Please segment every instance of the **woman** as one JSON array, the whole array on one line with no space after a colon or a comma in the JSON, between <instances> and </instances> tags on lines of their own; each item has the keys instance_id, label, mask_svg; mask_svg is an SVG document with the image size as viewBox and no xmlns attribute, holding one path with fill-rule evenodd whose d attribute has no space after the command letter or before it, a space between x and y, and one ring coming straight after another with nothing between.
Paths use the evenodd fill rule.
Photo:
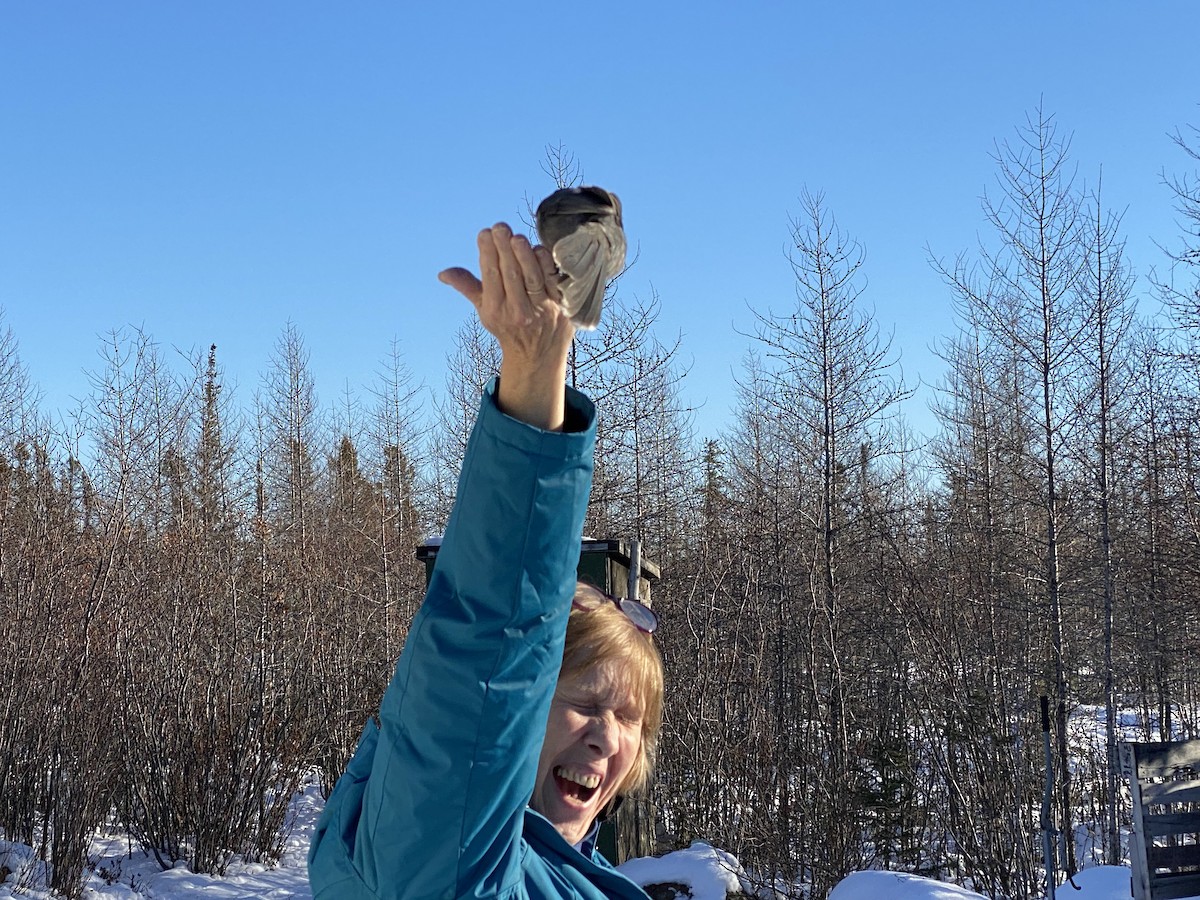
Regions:
<instances>
[{"instance_id":1,"label":"woman","mask_svg":"<svg viewBox=\"0 0 1200 900\"><path fill-rule=\"evenodd\" d=\"M594 850L596 822L624 794L646 780L661 718L662 669L644 620L635 621L612 600L574 582L592 470L596 410L585 396L565 387L567 356L575 330L559 305L556 270L550 255L501 223L478 234L481 281L465 269L447 269L438 277L467 297L502 349L501 375L487 388L464 458L457 497L426 595L381 705L379 726L368 722L351 763L328 800L308 857L315 900L370 898L646 898L641 889L615 871Z\"/></svg>"}]
</instances>

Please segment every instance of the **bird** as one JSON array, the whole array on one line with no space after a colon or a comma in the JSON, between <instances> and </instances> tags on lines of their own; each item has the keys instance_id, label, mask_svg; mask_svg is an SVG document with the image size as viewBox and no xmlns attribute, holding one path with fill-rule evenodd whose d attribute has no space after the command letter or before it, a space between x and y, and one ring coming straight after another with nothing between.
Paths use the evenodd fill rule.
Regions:
<instances>
[{"instance_id":1,"label":"bird","mask_svg":"<svg viewBox=\"0 0 1200 900\"><path fill-rule=\"evenodd\" d=\"M615 194L597 186L581 186L557 190L541 202L536 210L535 221L539 240L551 253L559 272L563 308L577 328L593 331L598 325L607 283L622 272L626 259L626 240L623 228L621 203Z\"/></svg>"}]
</instances>

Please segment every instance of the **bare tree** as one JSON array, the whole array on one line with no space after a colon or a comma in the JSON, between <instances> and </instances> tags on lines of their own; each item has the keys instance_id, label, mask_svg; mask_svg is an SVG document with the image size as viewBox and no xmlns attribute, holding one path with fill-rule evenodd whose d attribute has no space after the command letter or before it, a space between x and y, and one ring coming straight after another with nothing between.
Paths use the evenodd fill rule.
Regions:
<instances>
[{"instance_id":1,"label":"bare tree","mask_svg":"<svg viewBox=\"0 0 1200 900\"><path fill-rule=\"evenodd\" d=\"M679 395L684 374L679 361L679 337L668 344L661 342L654 330L661 304L656 294L649 301L610 298L601 330L577 335L567 366L570 383L593 399L598 410L595 474L585 529L598 535L634 537L644 542L647 553L665 565L677 530L695 458L691 445L691 413Z\"/></svg>"},{"instance_id":2,"label":"bare tree","mask_svg":"<svg viewBox=\"0 0 1200 900\"><path fill-rule=\"evenodd\" d=\"M423 391L403 360L398 342L394 340L373 387L375 405L370 432L374 456L373 469L381 486L379 533L381 574L384 589L385 629L388 657L396 654L424 589L423 574L413 558L415 547L425 535L430 516L428 490L420 474L428 469L427 458L422 449L428 433L420 408Z\"/></svg>"},{"instance_id":3,"label":"bare tree","mask_svg":"<svg viewBox=\"0 0 1200 900\"><path fill-rule=\"evenodd\" d=\"M1171 263L1167 277L1155 279L1161 293L1193 348L1200 342L1200 174L1168 176L1164 171L1162 181L1174 199L1180 230L1184 233L1174 249L1165 249ZM1173 143L1192 160L1200 165L1200 128L1191 125L1186 132L1178 129L1172 136Z\"/></svg>"},{"instance_id":4,"label":"bare tree","mask_svg":"<svg viewBox=\"0 0 1200 900\"><path fill-rule=\"evenodd\" d=\"M1080 421L1069 400L1068 388L1079 374L1088 319L1077 296L1087 259L1081 237L1080 200L1069 164L1069 140L1058 137L1052 118L1038 110L1018 133L1019 141L999 144L996 154L1001 195L997 201L985 195L983 211L1000 244L996 249L980 246L977 276L961 258L952 271L939 266L947 280L984 329L1013 351L1034 380L1037 392L1036 427L1031 428L1040 457L1038 478L1043 505L1043 584L1050 640L1051 668L1048 679L1056 702L1058 813L1064 826L1070 818L1072 792L1067 729L1070 692L1064 635L1061 556L1062 446L1071 439ZM1062 863L1068 872L1075 871L1074 845L1063 827L1059 844Z\"/></svg>"},{"instance_id":5,"label":"bare tree","mask_svg":"<svg viewBox=\"0 0 1200 900\"><path fill-rule=\"evenodd\" d=\"M492 336L481 326L476 317L472 316L459 328L455 336L455 349L447 361L445 396L435 403L438 423L431 435L430 455L434 468L431 479L435 500L432 523L440 530L446 522L456 494L458 473L481 397L488 382L498 374L500 366L499 348Z\"/></svg>"},{"instance_id":6,"label":"bare tree","mask_svg":"<svg viewBox=\"0 0 1200 900\"><path fill-rule=\"evenodd\" d=\"M716 669L704 674L704 691L685 690L670 706L670 739L686 753L672 774L715 802L715 808L696 810L683 801L671 811L674 825L685 835L700 822L771 883L805 881L814 896L821 896L848 871L906 851L889 804L908 804L896 777L901 756L867 748L892 746L908 732L906 709L882 698L899 696L878 673L897 667L877 651L891 629L878 587L882 530L895 522L884 464L892 452L895 405L909 393L892 373L890 346L861 307L861 250L840 232L819 196L805 193L802 216L793 223L795 302L788 313L757 312L756 351L747 358L736 427L728 438L729 462L720 466L717 448L709 444L701 521L705 527L683 562L694 578L687 608L680 610L691 630L678 638L680 659L714 659ZM722 786L708 786L707 766L717 766ZM879 718L885 705L897 713L897 720Z\"/></svg>"},{"instance_id":7,"label":"bare tree","mask_svg":"<svg viewBox=\"0 0 1200 900\"><path fill-rule=\"evenodd\" d=\"M270 432L264 463L268 495L276 523L302 549L307 541L317 481L317 450L320 426L314 382L308 366L308 354L297 328L289 322L278 340L263 386L265 404L264 408Z\"/></svg>"},{"instance_id":8,"label":"bare tree","mask_svg":"<svg viewBox=\"0 0 1200 900\"><path fill-rule=\"evenodd\" d=\"M1131 299L1132 279L1123 260L1124 243L1119 237L1120 217L1105 213L1098 184L1092 198L1092 214L1084 236L1087 242L1087 269L1079 284L1080 301L1087 308L1091 326L1086 330L1088 371L1081 384L1086 396L1080 401L1089 412L1092 449L1086 465L1093 473L1093 489L1103 614L1103 650L1102 665L1106 716L1105 819L1104 855L1109 865L1118 865L1121 852L1117 814L1119 768L1117 714L1118 697L1114 658L1114 638L1116 614L1116 570L1113 547L1114 459L1118 428L1125 432L1129 426L1118 405L1131 383L1131 370L1122 364L1127 337L1135 312Z\"/></svg>"}]
</instances>

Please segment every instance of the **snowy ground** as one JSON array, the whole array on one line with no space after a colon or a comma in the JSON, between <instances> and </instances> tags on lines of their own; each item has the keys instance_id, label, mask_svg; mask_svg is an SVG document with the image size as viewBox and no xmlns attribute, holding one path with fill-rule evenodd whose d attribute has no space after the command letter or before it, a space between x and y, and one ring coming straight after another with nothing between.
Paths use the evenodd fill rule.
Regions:
<instances>
[{"instance_id":1,"label":"snowy ground","mask_svg":"<svg viewBox=\"0 0 1200 900\"><path fill-rule=\"evenodd\" d=\"M102 835L93 840L92 853L93 866L82 896L88 900L248 900L311 900L306 871L306 854L310 838L323 805L318 786L311 785L293 799L290 814L290 833L279 865L271 868L256 864L233 864L222 878L193 873L181 865L164 872L152 857L142 852L123 835ZM14 881L22 875L29 881L36 881L37 872L19 871L0 887L0 898L23 898L27 900L51 900L55 896L35 888L23 893L14 893ZM0 865L4 864L4 842L0 841Z\"/></svg>"},{"instance_id":2,"label":"snowy ground","mask_svg":"<svg viewBox=\"0 0 1200 900\"><path fill-rule=\"evenodd\" d=\"M233 864L223 878L194 874L181 865L166 872L122 835L101 835L92 844L93 865L83 896L89 900L311 900L305 865L308 843L323 803L315 784L296 796L291 809L291 833L278 866L270 868L259 865ZM726 893L744 888L736 858L699 842L688 849L657 858L632 860L620 868L632 879L643 884L675 882L690 886L693 900L723 900ZM853 873L830 893L828 900L983 900L980 895L956 886L900 873L874 871ZM0 841L0 864L15 872L0 888L0 899L54 900L53 895L37 888L41 873L28 848ZM1084 870L1074 879L1079 891L1066 884L1057 896L1074 900L1128 900L1131 873L1124 867L1097 867Z\"/></svg>"}]
</instances>

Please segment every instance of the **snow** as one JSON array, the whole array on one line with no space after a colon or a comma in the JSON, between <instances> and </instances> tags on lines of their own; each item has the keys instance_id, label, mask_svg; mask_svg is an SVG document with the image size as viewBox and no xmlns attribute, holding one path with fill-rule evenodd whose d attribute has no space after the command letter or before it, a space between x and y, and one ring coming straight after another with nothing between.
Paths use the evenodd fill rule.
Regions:
<instances>
[{"instance_id":1,"label":"snow","mask_svg":"<svg viewBox=\"0 0 1200 900\"><path fill-rule=\"evenodd\" d=\"M1074 877L1074 884L1081 888L1077 892L1069 885L1064 885L1056 892L1057 898L1075 898L1075 900L1128 900L1131 896L1131 871L1129 867L1119 866L1095 866L1083 870Z\"/></svg>"},{"instance_id":2,"label":"snow","mask_svg":"<svg viewBox=\"0 0 1200 900\"><path fill-rule=\"evenodd\" d=\"M223 877L192 873L181 863L164 872L152 857L122 834L104 834L94 837L90 851L91 866L82 896L85 900L311 900L306 867L307 849L323 804L318 786L314 783L308 785L292 799L287 826L290 830L279 865L270 867L255 863L233 862ZM26 867L21 869L9 864L15 875L0 886L0 900L53 900L55 895L37 888L45 885L43 871ZM4 864L4 847L19 847L0 841L0 865ZM31 889L21 893L16 892L22 876ZM31 860L32 852L22 848Z\"/></svg>"},{"instance_id":3,"label":"snow","mask_svg":"<svg viewBox=\"0 0 1200 900\"><path fill-rule=\"evenodd\" d=\"M658 858L631 859L617 868L632 880L642 885L672 883L679 883L689 886L692 900L724 900L726 894L749 890L739 861L731 855L701 842L695 842L687 849L670 853Z\"/></svg>"},{"instance_id":4,"label":"snow","mask_svg":"<svg viewBox=\"0 0 1200 900\"><path fill-rule=\"evenodd\" d=\"M853 873L839 883L829 895L828 900L927 900L986 900L981 895L957 886L903 873L871 871ZM1130 871L1129 867L1097 866L1083 870L1075 876L1074 885L1065 883L1056 889L1056 900L1130 900Z\"/></svg>"},{"instance_id":5,"label":"snow","mask_svg":"<svg viewBox=\"0 0 1200 900\"><path fill-rule=\"evenodd\" d=\"M92 862L83 894L84 900L311 900L305 861L308 845L324 802L315 782L296 794L291 805L284 852L277 866L234 862L223 877L192 873L181 863L165 872L127 836L117 833L96 835L89 854ZM735 856L699 841L690 847L655 858L629 860L619 870L640 884L677 883L687 886L693 900L723 900L727 893L752 893L749 881ZM897 872L869 871L852 873L830 892L829 900L981 900L981 895L954 885ZM0 866L6 866L15 873L0 887L0 900L55 900L44 888L44 868L28 847L0 840ZM1129 900L1130 870L1125 867L1099 866L1083 870L1074 880L1080 891L1065 884L1057 893L1059 900Z\"/></svg>"},{"instance_id":6,"label":"snow","mask_svg":"<svg viewBox=\"0 0 1200 900\"><path fill-rule=\"evenodd\" d=\"M877 900L884 897L890 900L987 900L983 896L955 885L897 872L883 871L852 872L830 892L828 900Z\"/></svg>"}]
</instances>

